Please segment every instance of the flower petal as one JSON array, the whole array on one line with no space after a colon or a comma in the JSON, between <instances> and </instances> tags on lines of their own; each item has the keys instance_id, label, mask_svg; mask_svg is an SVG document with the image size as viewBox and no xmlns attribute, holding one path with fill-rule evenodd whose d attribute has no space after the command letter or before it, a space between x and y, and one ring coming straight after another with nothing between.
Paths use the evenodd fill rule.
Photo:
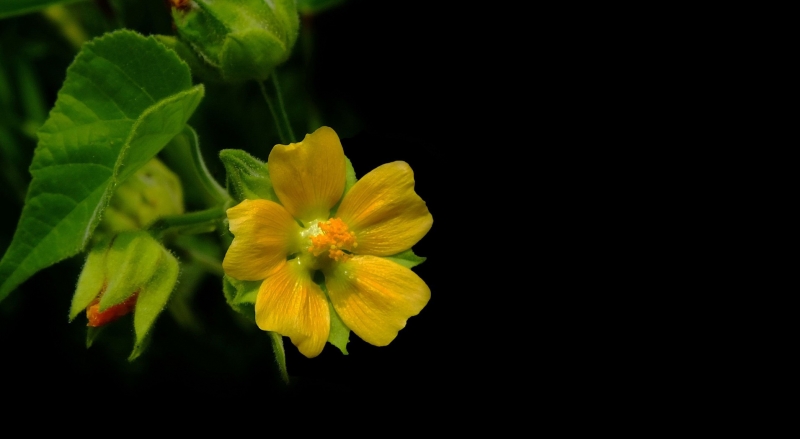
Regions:
<instances>
[{"instance_id":1,"label":"flower petal","mask_svg":"<svg viewBox=\"0 0 800 439\"><path fill-rule=\"evenodd\" d=\"M399 330L405 327L408 318L418 314L430 299L430 290L423 280L411 270L391 261L376 256L355 256L349 261L337 264L331 273L326 273L326 284L332 305L344 323L362 339L374 345L383 346L388 344L396 337Z\"/></svg>"},{"instance_id":2,"label":"flower petal","mask_svg":"<svg viewBox=\"0 0 800 439\"><path fill-rule=\"evenodd\" d=\"M398 161L382 165L367 174L357 182L345 196L337 212L337 216L341 218L356 235L358 247L354 251L359 254L367 254L381 256L389 256L409 249L421 239L431 228L433 219L425 203L414 190L413 172L407 162Z\"/></svg>"},{"instance_id":3,"label":"flower petal","mask_svg":"<svg viewBox=\"0 0 800 439\"><path fill-rule=\"evenodd\" d=\"M302 142L285 145L275 145L268 158L268 168L275 192L283 205L293 216L305 222L316 219L327 218L330 210L340 199L344 189L346 168L344 152L337 134L330 127L321 127L311 134L306 135Z\"/></svg>"},{"instance_id":4,"label":"flower petal","mask_svg":"<svg viewBox=\"0 0 800 439\"><path fill-rule=\"evenodd\" d=\"M230 230L235 237L223 260L223 269L227 275L240 280L256 281L264 279L286 262L287 255L299 249L298 239L301 229L288 212L280 205L271 201L260 199L256 200L245 200L236 206L227 210Z\"/></svg>"},{"instance_id":5,"label":"flower petal","mask_svg":"<svg viewBox=\"0 0 800 439\"><path fill-rule=\"evenodd\" d=\"M301 266L298 258L283 264L281 269L265 279L259 290L255 305L256 321L261 330L273 331L291 338L293 344L309 359L318 355L324 347L330 331L330 314L327 300L322 289L311 280L308 268Z\"/></svg>"}]
</instances>

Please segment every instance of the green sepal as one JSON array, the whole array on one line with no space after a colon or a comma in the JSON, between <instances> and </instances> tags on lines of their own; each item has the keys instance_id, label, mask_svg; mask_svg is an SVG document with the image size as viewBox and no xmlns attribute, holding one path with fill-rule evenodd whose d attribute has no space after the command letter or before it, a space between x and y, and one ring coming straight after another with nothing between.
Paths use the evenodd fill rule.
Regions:
<instances>
[{"instance_id":1,"label":"green sepal","mask_svg":"<svg viewBox=\"0 0 800 439\"><path fill-rule=\"evenodd\" d=\"M244 151L237 149L225 149L220 152L220 158L226 170L226 178L228 190L233 199L238 203L246 199L252 200L264 199L280 203L270 180L268 165Z\"/></svg>"},{"instance_id":2,"label":"green sepal","mask_svg":"<svg viewBox=\"0 0 800 439\"><path fill-rule=\"evenodd\" d=\"M225 81L241 81L248 80L265 81L276 67L287 60L297 39L299 27L299 17L294 0L273 0L268 2L261 0L194 0L181 9L173 7L172 14L179 36L209 65L217 68Z\"/></svg>"},{"instance_id":3,"label":"green sepal","mask_svg":"<svg viewBox=\"0 0 800 439\"><path fill-rule=\"evenodd\" d=\"M176 258L167 250L159 245L160 257L158 261L157 268L152 278L140 289L134 312L134 328L136 339L133 351L129 357L129 361L136 359L145 349L150 330L158 316L165 308L178 280L179 271L179 264Z\"/></svg>"},{"instance_id":4,"label":"green sepal","mask_svg":"<svg viewBox=\"0 0 800 439\"><path fill-rule=\"evenodd\" d=\"M163 247L146 232L140 231L124 232L115 237L108 251L105 262L108 275L106 290L99 302L99 311L104 311L112 306L122 303L151 282L163 262Z\"/></svg>"},{"instance_id":5,"label":"green sepal","mask_svg":"<svg viewBox=\"0 0 800 439\"><path fill-rule=\"evenodd\" d=\"M69 316L69 322L73 321L75 317L87 308L94 299L103 291L106 281L106 271L105 258L108 248L109 240L104 240L96 244L89 252L78 280L76 290L72 300Z\"/></svg>"},{"instance_id":6,"label":"green sepal","mask_svg":"<svg viewBox=\"0 0 800 439\"><path fill-rule=\"evenodd\" d=\"M255 303L259 288L260 288L262 281L241 281L225 275L223 278L223 292L226 300L229 306L246 317L255 323Z\"/></svg>"},{"instance_id":7,"label":"green sepal","mask_svg":"<svg viewBox=\"0 0 800 439\"><path fill-rule=\"evenodd\" d=\"M106 324L105 326L95 327L87 326L86 347L88 350L92 346L94 342L98 337L108 326Z\"/></svg>"},{"instance_id":8,"label":"green sepal","mask_svg":"<svg viewBox=\"0 0 800 439\"><path fill-rule=\"evenodd\" d=\"M424 262L428 258L418 256L414 253L412 249L384 258L390 260L410 269Z\"/></svg>"},{"instance_id":9,"label":"green sepal","mask_svg":"<svg viewBox=\"0 0 800 439\"><path fill-rule=\"evenodd\" d=\"M136 342L132 351L128 358L128 361L131 362L138 358L146 349L149 345L152 338L152 332L148 332L144 337L144 339Z\"/></svg>"},{"instance_id":10,"label":"green sepal","mask_svg":"<svg viewBox=\"0 0 800 439\"><path fill-rule=\"evenodd\" d=\"M328 296L328 292L324 280L318 284L325 294L326 296L330 313L330 323L331 321L329 336L327 341L339 349L344 355L348 355L346 348L351 330L345 325L334 309Z\"/></svg>"}]
</instances>

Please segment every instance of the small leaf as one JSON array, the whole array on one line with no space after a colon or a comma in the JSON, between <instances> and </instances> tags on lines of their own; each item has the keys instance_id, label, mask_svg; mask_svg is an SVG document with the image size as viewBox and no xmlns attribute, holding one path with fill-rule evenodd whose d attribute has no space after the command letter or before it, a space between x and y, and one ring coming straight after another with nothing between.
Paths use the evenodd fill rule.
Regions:
<instances>
[{"instance_id":1,"label":"small leaf","mask_svg":"<svg viewBox=\"0 0 800 439\"><path fill-rule=\"evenodd\" d=\"M398 254L387 257L386 258L403 266L410 269L424 262L428 258L418 256L414 254L413 250L410 249L405 251Z\"/></svg>"},{"instance_id":2,"label":"small leaf","mask_svg":"<svg viewBox=\"0 0 800 439\"><path fill-rule=\"evenodd\" d=\"M120 30L86 43L67 71L66 79L48 119L38 133L39 140L30 169L33 177L19 223L11 243L0 263L0 301L36 272L81 251L90 239L115 187L146 163L172 138L182 130L204 94L203 85L192 87L189 68L177 55L155 40L127 30Z\"/></svg>"},{"instance_id":3,"label":"small leaf","mask_svg":"<svg viewBox=\"0 0 800 439\"><path fill-rule=\"evenodd\" d=\"M74 3L81 0L2 0L0 3L0 19L23 14L32 13L52 5L61 4Z\"/></svg>"},{"instance_id":4,"label":"small leaf","mask_svg":"<svg viewBox=\"0 0 800 439\"><path fill-rule=\"evenodd\" d=\"M268 165L242 150L234 149L225 149L220 152L220 158L226 168L228 191L237 203L245 199L253 200L258 199L265 199L279 203L269 176Z\"/></svg>"},{"instance_id":5,"label":"small leaf","mask_svg":"<svg viewBox=\"0 0 800 439\"><path fill-rule=\"evenodd\" d=\"M146 340L151 328L159 314L163 311L177 282L179 273L179 264L176 258L167 250L161 247L161 257L158 264L158 268L153 278L140 290L134 313L134 328L136 339L134 349L129 358L130 362L138 357L146 346Z\"/></svg>"}]
</instances>

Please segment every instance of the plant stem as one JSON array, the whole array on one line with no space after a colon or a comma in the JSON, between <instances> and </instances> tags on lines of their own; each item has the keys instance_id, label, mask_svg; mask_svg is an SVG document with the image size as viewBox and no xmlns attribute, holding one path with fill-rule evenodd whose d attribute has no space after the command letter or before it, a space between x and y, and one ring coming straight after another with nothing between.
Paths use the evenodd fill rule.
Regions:
<instances>
[{"instance_id":1,"label":"plant stem","mask_svg":"<svg viewBox=\"0 0 800 439\"><path fill-rule=\"evenodd\" d=\"M288 373L286 365L286 360L285 353L283 345L282 336L276 332L268 331L267 332L271 340L271 341L278 365L281 377L284 383L287 385L290 383L290 379Z\"/></svg>"},{"instance_id":2,"label":"plant stem","mask_svg":"<svg viewBox=\"0 0 800 439\"><path fill-rule=\"evenodd\" d=\"M185 214L166 216L156 221L148 230L154 237L159 238L169 231L177 231L185 234L198 233L204 233L212 231L217 227L218 222L224 218L226 214L226 209L222 205L217 207Z\"/></svg>"},{"instance_id":3,"label":"plant stem","mask_svg":"<svg viewBox=\"0 0 800 439\"><path fill-rule=\"evenodd\" d=\"M281 91L277 77L277 71L273 71L268 81L259 82L260 89L269 107L271 113L275 121L279 137L282 144L287 144L297 142L293 132L285 109Z\"/></svg>"},{"instance_id":4,"label":"plant stem","mask_svg":"<svg viewBox=\"0 0 800 439\"><path fill-rule=\"evenodd\" d=\"M195 170L201 182L206 190L217 202L225 207L233 202L227 191L216 181L208 170L203 160L196 132L192 128L187 126L188 136L190 140L190 151Z\"/></svg>"}]
</instances>

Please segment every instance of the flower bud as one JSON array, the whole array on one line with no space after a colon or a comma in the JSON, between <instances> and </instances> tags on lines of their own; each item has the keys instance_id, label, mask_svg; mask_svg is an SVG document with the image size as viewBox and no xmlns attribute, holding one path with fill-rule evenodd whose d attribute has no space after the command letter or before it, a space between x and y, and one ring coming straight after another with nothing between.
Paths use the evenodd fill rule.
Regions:
<instances>
[{"instance_id":1,"label":"flower bud","mask_svg":"<svg viewBox=\"0 0 800 439\"><path fill-rule=\"evenodd\" d=\"M70 312L71 321L85 308L89 322L87 326L102 326L132 311L137 303L138 297L160 277L159 270L163 271L166 258L175 258L145 231L122 232L113 238L101 241L93 247L88 256L78 281ZM159 283L158 287L163 289Z\"/></svg>"},{"instance_id":2,"label":"flower bud","mask_svg":"<svg viewBox=\"0 0 800 439\"><path fill-rule=\"evenodd\" d=\"M299 19L295 0L171 0L173 17L179 36L195 50L203 60L220 71L224 80L229 81L257 80L261 81L266 80L275 67L285 62L289 57L298 35Z\"/></svg>"},{"instance_id":3,"label":"flower bud","mask_svg":"<svg viewBox=\"0 0 800 439\"><path fill-rule=\"evenodd\" d=\"M228 191L237 203L245 199L266 199L277 202L278 198L274 191L269 175L267 164L259 160L242 150L234 149L226 149L221 151L219 155L226 171Z\"/></svg>"},{"instance_id":4,"label":"flower bud","mask_svg":"<svg viewBox=\"0 0 800 439\"><path fill-rule=\"evenodd\" d=\"M74 319L81 311L86 310L90 326L100 326L110 322L130 312L134 307L139 290L153 277L163 247L145 232L136 231L134 232L124 232L111 239L104 240L95 245L90 251L78 281L70 312L70 320Z\"/></svg>"},{"instance_id":5,"label":"flower bud","mask_svg":"<svg viewBox=\"0 0 800 439\"><path fill-rule=\"evenodd\" d=\"M133 323L135 335L134 348L128 360L134 360L144 351L150 330L158 316L164 309L177 282L179 273L179 265L177 259L157 241L144 231L131 231L121 233L113 238L100 241L90 251L78 281L69 316L70 322L85 309L89 327L103 326L133 311ZM94 337L90 330L88 341ZM86 346L92 345L90 340Z\"/></svg>"},{"instance_id":6,"label":"flower bud","mask_svg":"<svg viewBox=\"0 0 800 439\"><path fill-rule=\"evenodd\" d=\"M152 159L134 174L119 185L116 189L103 215L98 231L113 235L123 231L144 229L158 218L168 215L180 214L184 212L183 197L183 192L180 179L158 159Z\"/></svg>"}]
</instances>

